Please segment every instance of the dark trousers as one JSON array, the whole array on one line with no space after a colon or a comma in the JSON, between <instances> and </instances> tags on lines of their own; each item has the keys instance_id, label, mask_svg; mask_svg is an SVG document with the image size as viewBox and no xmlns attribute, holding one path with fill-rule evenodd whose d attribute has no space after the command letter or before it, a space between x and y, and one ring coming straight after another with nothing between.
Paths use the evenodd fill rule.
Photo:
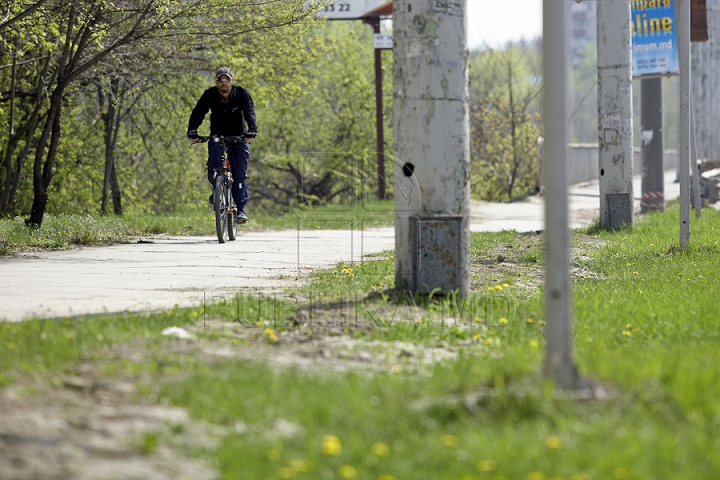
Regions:
<instances>
[{"instance_id":1,"label":"dark trousers","mask_svg":"<svg viewBox=\"0 0 720 480\"><path fill-rule=\"evenodd\" d=\"M249 157L249 144L245 142L240 143L233 143L227 147L227 154L230 161L230 165L233 178L232 190L232 194L239 211L243 212L248 199L246 180L247 176L246 174ZM214 178L216 168L220 167L221 145L212 141L208 143L208 180L214 187Z\"/></svg>"}]
</instances>

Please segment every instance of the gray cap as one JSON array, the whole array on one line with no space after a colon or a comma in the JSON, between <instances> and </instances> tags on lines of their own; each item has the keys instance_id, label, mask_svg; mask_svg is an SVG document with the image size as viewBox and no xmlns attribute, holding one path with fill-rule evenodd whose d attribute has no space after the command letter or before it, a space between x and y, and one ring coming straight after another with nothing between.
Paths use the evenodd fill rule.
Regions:
<instances>
[{"instance_id":1,"label":"gray cap","mask_svg":"<svg viewBox=\"0 0 720 480\"><path fill-rule=\"evenodd\" d=\"M220 67L216 72L216 81L220 76L224 75L230 78L230 80L233 80L233 75L229 67Z\"/></svg>"}]
</instances>

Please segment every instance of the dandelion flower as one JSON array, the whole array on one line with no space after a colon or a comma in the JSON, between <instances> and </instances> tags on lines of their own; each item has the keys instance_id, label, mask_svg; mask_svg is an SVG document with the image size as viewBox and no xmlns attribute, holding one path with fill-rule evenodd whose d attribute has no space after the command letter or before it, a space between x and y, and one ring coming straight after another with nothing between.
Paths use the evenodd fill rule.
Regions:
<instances>
[{"instance_id":1,"label":"dandelion flower","mask_svg":"<svg viewBox=\"0 0 720 480\"><path fill-rule=\"evenodd\" d=\"M546 322L544 320L540 320L539 319L538 324L542 326L546 325Z\"/></svg>"},{"instance_id":2,"label":"dandelion flower","mask_svg":"<svg viewBox=\"0 0 720 480\"><path fill-rule=\"evenodd\" d=\"M324 435L323 438L322 450L323 454L327 455L336 456L342 452L342 448L340 440L337 436L331 435Z\"/></svg>"},{"instance_id":3,"label":"dandelion flower","mask_svg":"<svg viewBox=\"0 0 720 480\"><path fill-rule=\"evenodd\" d=\"M296 474L295 470L291 468L287 467L282 467L284 468L280 468L278 472L278 476L283 479L290 479L295 478Z\"/></svg>"},{"instance_id":4,"label":"dandelion flower","mask_svg":"<svg viewBox=\"0 0 720 480\"><path fill-rule=\"evenodd\" d=\"M458 439L455 435L445 434L447 435L442 435L440 438L441 443L445 446L450 447L454 447L457 443Z\"/></svg>"},{"instance_id":5,"label":"dandelion flower","mask_svg":"<svg viewBox=\"0 0 720 480\"><path fill-rule=\"evenodd\" d=\"M508 323L508 319L504 317L501 317L498 321L499 324L504 325Z\"/></svg>"},{"instance_id":6,"label":"dandelion flower","mask_svg":"<svg viewBox=\"0 0 720 480\"><path fill-rule=\"evenodd\" d=\"M338 472L342 478L346 478L351 479L357 478L357 470L353 467L350 465L343 465L339 468Z\"/></svg>"},{"instance_id":7,"label":"dandelion flower","mask_svg":"<svg viewBox=\"0 0 720 480\"><path fill-rule=\"evenodd\" d=\"M476 334L473 336L473 340L476 341L481 341L482 339L481 335L480 334Z\"/></svg>"},{"instance_id":8,"label":"dandelion flower","mask_svg":"<svg viewBox=\"0 0 720 480\"><path fill-rule=\"evenodd\" d=\"M545 444L548 448L553 449L557 449L561 447L561 441L559 437L555 436L550 436L545 440Z\"/></svg>"},{"instance_id":9,"label":"dandelion flower","mask_svg":"<svg viewBox=\"0 0 720 480\"><path fill-rule=\"evenodd\" d=\"M390 451L389 447L385 444L380 442L375 442L371 447L372 452L376 455L380 457L384 457L388 455Z\"/></svg>"},{"instance_id":10,"label":"dandelion flower","mask_svg":"<svg viewBox=\"0 0 720 480\"><path fill-rule=\"evenodd\" d=\"M626 329L630 329L632 328L632 324L631 323L627 323L625 327Z\"/></svg>"},{"instance_id":11,"label":"dandelion flower","mask_svg":"<svg viewBox=\"0 0 720 480\"><path fill-rule=\"evenodd\" d=\"M532 318L527 318L526 322L529 324L533 324L534 323L534 319Z\"/></svg>"},{"instance_id":12,"label":"dandelion flower","mask_svg":"<svg viewBox=\"0 0 720 480\"><path fill-rule=\"evenodd\" d=\"M474 317L473 320L476 323L481 323L483 321L482 318L478 317Z\"/></svg>"},{"instance_id":13,"label":"dandelion flower","mask_svg":"<svg viewBox=\"0 0 720 480\"><path fill-rule=\"evenodd\" d=\"M489 472L494 470L497 468L497 464L498 463L493 460L487 459L489 460L483 460L477 463L477 469L482 472Z\"/></svg>"},{"instance_id":14,"label":"dandelion flower","mask_svg":"<svg viewBox=\"0 0 720 480\"><path fill-rule=\"evenodd\" d=\"M529 345L532 348L538 348L539 344L537 340L530 340Z\"/></svg>"},{"instance_id":15,"label":"dandelion flower","mask_svg":"<svg viewBox=\"0 0 720 480\"><path fill-rule=\"evenodd\" d=\"M622 335L625 336L629 337L632 336L632 332L628 330L624 330L623 332L622 330Z\"/></svg>"}]
</instances>

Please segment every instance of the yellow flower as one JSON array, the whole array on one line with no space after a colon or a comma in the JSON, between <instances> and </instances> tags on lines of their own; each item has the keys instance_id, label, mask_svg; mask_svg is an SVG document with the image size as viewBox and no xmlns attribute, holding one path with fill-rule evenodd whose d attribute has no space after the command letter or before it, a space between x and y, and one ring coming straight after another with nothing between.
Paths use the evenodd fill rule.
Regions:
<instances>
[{"instance_id":1,"label":"yellow flower","mask_svg":"<svg viewBox=\"0 0 720 480\"><path fill-rule=\"evenodd\" d=\"M532 318L527 318L526 322L529 324L533 324L534 323L534 319Z\"/></svg>"},{"instance_id":2,"label":"yellow flower","mask_svg":"<svg viewBox=\"0 0 720 480\"><path fill-rule=\"evenodd\" d=\"M503 290L503 286L501 285L497 285L493 288L498 291L502 291Z\"/></svg>"},{"instance_id":3,"label":"yellow flower","mask_svg":"<svg viewBox=\"0 0 720 480\"><path fill-rule=\"evenodd\" d=\"M440 438L441 443L445 446L450 447L454 447L457 443L458 439L455 435L445 434L447 435L442 435Z\"/></svg>"},{"instance_id":4,"label":"yellow flower","mask_svg":"<svg viewBox=\"0 0 720 480\"><path fill-rule=\"evenodd\" d=\"M414 321L414 323L419 325L420 324L422 323L422 319L418 318L415 318Z\"/></svg>"},{"instance_id":5,"label":"yellow flower","mask_svg":"<svg viewBox=\"0 0 720 480\"><path fill-rule=\"evenodd\" d=\"M632 266L632 263L628 262L627 264L626 262L626 266Z\"/></svg>"},{"instance_id":6,"label":"yellow flower","mask_svg":"<svg viewBox=\"0 0 720 480\"><path fill-rule=\"evenodd\" d=\"M268 339L274 342L275 342L279 339L278 338L272 329L268 328L267 327L264 331L265 334L267 335Z\"/></svg>"},{"instance_id":7,"label":"yellow flower","mask_svg":"<svg viewBox=\"0 0 720 480\"><path fill-rule=\"evenodd\" d=\"M634 276L635 275L639 275L639 272L635 271L633 271Z\"/></svg>"},{"instance_id":8,"label":"yellow flower","mask_svg":"<svg viewBox=\"0 0 720 480\"><path fill-rule=\"evenodd\" d=\"M294 470L298 472L305 472L309 469L305 461L295 459L290 461L290 467Z\"/></svg>"},{"instance_id":9,"label":"yellow flower","mask_svg":"<svg viewBox=\"0 0 720 480\"><path fill-rule=\"evenodd\" d=\"M495 289L495 287L494 286L491 286L487 287L487 290L490 291L494 291Z\"/></svg>"},{"instance_id":10,"label":"yellow flower","mask_svg":"<svg viewBox=\"0 0 720 480\"><path fill-rule=\"evenodd\" d=\"M547 324L546 323L544 320L540 320L539 319L538 324L543 326Z\"/></svg>"},{"instance_id":11,"label":"yellow flower","mask_svg":"<svg viewBox=\"0 0 720 480\"><path fill-rule=\"evenodd\" d=\"M290 479L295 478L296 474L295 470L291 468L287 467L282 467L284 468L280 468L278 472L278 476L283 479Z\"/></svg>"},{"instance_id":12,"label":"yellow flower","mask_svg":"<svg viewBox=\"0 0 720 480\"><path fill-rule=\"evenodd\" d=\"M350 465L343 465L339 468L338 473L339 473L341 477L350 479L357 478L357 470L353 467Z\"/></svg>"},{"instance_id":13,"label":"yellow flower","mask_svg":"<svg viewBox=\"0 0 720 480\"><path fill-rule=\"evenodd\" d=\"M484 342L487 345L491 345L493 344L493 340L489 338L486 338Z\"/></svg>"},{"instance_id":14,"label":"yellow flower","mask_svg":"<svg viewBox=\"0 0 720 480\"><path fill-rule=\"evenodd\" d=\"M627 323L625 327L627 329L631 329L632 325L631 323Z\"/></svg>"},{"instance_id":15,"label":"yellow flower","mask_svg":"<svg viewBox=\"0 0 720 480\"><path fill-rule=\"evenodd\" d=\"M478 317L474 317L473 320L476 323L481 323L483 321L482 318Z\"/></svg>"},{"instance_id":16,"label":"yellow flower","mask_svg":"<svg viewBox=\"0 0 720 480\"><path fill-rule=\"evenodd\" d=\"M480 334L476 334L473 336L473 340L475 341L479 341L478 342L482 340L482 338Z\"/></svg>"},{"instance_id":17,"label":"yellow flower","mask_svg":"<svg viewBox=\"0 0 720 480\"><path fill-rule=\"evenodd\" d=\"M624 330L622 333L623 336L628 336L628 337L632 336L632 332L628 330Z\"/></svg>"},{"instance_id":18,"label":"yellow flower","mask_svg":"<svg viewBox=\"0 0 720 480\"><path fill-rule=\"evenodd\" d=\"M477 466L476 464L478 470L484 472L489 472L494 470L497 468L497 464L498 463L493 460L487 459L489 460L483 460L477 463Z\"/></svg>"},{"instance_id":19,"label":"yellow flower","mask_svg":"<svg viewBox=\"0 0 720 480\"><path fill-rule=\"evenodd\" d=\"M561 444L561 441L559 437L555 436L550 436L545 440L545 444L548 448L552 449L556 449L560 448Z\"/></svg>"},{"instance_id":20,"label":"yellow flower","mask_svg":"<svg viewBox=\"0 0 720 480\"><path fill-rule=\"evenodd\" d=\"M340 440L337 436L331 435L323 435L323 441L322 450L323 454L328 455L337 456L342 452L342 448Z\"/></svg>"},{"instance_id":21,"label":"yellow flower","mask_svg":"<svg viewBox=\"0 0 720 480\"><path fill-rule=\"evenodd\" d=\"M504 317L501 317L498 321L499 324L504 325L508 323L508 319Z\"/></svg>"},{"instance_id":22,"label":"yellow flower","mask_svg":"<svg viewBox=\"0 0 720 480\"><path fill-rule=\"evenodd\" d=\"M537 340L532 340L529 342L529 346L532 348L538 348L539 344Z\"/></svg>"},{"instance_id":23,"label":"yellow flower","mask_svg":"<svg viewBox=\"0 0 720 480\"><path fill-rule=\"evenodd\" d=\"M509 288L509 284L508 283L504 283L501 285L505 288Z\"/></svg>"},{"instance_id":24,"label":"yellow flower","mask_svg":"<svg viewBox=\"0 0 720 480\"><path fill-rule=\"evenodd\" d=\"M628 478L629 476L629 470L623 467L618 467L620 468L615 469L614 476L614 478L621 479Z\"/></svg>"},{"instance_id":25,"label":"yellow flower","mask_svg":"<svg viewBox=\"0 0 720 480\"><path fill-rule=\"evenodd\" d=\"M372 452L376 455L380 457L384 457L388 455L390 451L389 447L385 444L380 442L375 442L371 447Z\"/></svg>"}]
</instances>

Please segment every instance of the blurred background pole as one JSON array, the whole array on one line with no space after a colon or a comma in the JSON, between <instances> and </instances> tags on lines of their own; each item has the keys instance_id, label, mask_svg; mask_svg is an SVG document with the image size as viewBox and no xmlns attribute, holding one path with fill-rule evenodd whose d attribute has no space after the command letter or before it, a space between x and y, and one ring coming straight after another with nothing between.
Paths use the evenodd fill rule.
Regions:
<instances>
[{"instance_id":1,"label":"blurred background pole","mask_svg":"<svg viewBox=\"0 0 720 480\"><path fill-rule=\"evenodd\" d=\"M701 218L702 213L703 199L704 195L701 189L700 180L700 174L698 162L697 148L696 131L693 97L691 88L690 95L690 118L691 136L690 141L691 153L690 158L692 169L693 191L693 200L695 208L696 218Z\"/></svg>"},{"instance_id":2,"label":"blurred background pole","mask_svg":"<svg viewBox=\"0 0 720 480\"><path fill-rule=\"evenodd\" d=\"M690 22L690 0L677 0L678 42L678 49L680 72L680 110L679 133L679 172L680 194L680 248L686 248L690 238L690 189L689 178L690 156Z\"/></svg>"},{"instance_id":3,"label":"blurred background pole","mask_svg":"<svg viewBox=\"0 0 720 480\"><path fill-rule=\"evenodd\" d=\"M544 136L542 176L545 189L545 317L547 323L545 331L547 345L544 369L545 375L554 379L557 387L565 389L578 388L582 382L572 357L571 304L569 284L568 176L567 171L567 85L568 65L566 53L567 10L570 6L568 1L544 0L543 7L543 117Z\"/></svg>"},{"instance_id":4,"label":"blurred background pole","mask_svg":"<svg viewBox=\"0 0 720 480\"><path fill-rule=\"evenodd\" d=\"M662 84L662 77L642 78L641 83L641 141L642 163L641 194L641 214L650 211L664 211L665 206L664 193L664 144Z\"/></svg>"}]
</instances>

